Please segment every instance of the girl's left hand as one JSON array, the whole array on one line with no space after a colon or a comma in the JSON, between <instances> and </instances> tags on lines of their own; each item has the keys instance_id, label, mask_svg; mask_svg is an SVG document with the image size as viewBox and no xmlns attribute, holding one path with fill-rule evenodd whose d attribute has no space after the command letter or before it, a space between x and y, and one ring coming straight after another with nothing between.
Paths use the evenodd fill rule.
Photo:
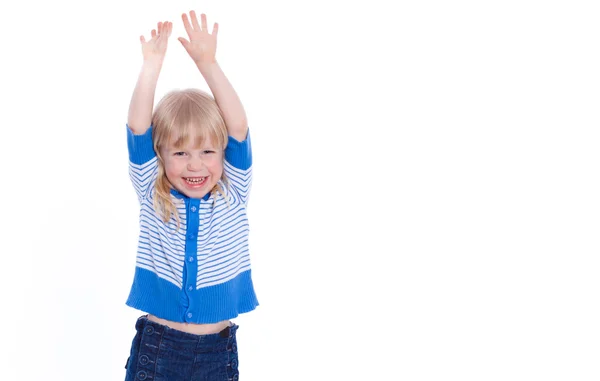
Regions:
<instances>
[{"instance_id":1,"label":"girl's left hand","mask_svg":"<svg viewBox=\"0 0 600 381\"><path fill-rule=\"evenodd\" d=\"M198 22L195 12L190 10L191 25L186 13L182 15L183 24L188 35L189 41L181 37L178 39L196 64L205 63L212 63L216 62L216 51L218 27L217 23L214 24L212 34L208 32L206 15L201 13L201 26Z\"/></svg>"}]
</instances>

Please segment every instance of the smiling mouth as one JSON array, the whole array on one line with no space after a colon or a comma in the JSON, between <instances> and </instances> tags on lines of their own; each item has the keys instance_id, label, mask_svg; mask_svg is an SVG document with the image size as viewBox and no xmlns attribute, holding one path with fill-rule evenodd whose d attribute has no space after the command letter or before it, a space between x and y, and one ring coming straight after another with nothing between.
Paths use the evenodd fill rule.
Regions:
<instances>
[{"instance_id":1,"label":"smiling mouth","mask_svg":"<svg viewBox=\"0 0 600 381\"><path fill-rule=\"evenodd\" d=\"M208 176L204 177L185 177L183 178L186 183L190 185L203 185L205 182Z\"/></svg>"}]
</instances>

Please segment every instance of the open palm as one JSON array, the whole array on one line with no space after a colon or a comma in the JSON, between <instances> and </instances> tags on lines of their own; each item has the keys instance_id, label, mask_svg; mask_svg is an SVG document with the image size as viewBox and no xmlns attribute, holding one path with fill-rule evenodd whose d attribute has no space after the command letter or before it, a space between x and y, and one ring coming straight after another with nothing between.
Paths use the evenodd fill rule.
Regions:
<instances>
[{"instance_id":1,"label":"open palm","mask_svg":"<svg viewBox=\"0 0 600 381\"><path fill-rule=\"evenodd\" d=\"M214 24L212 33L208 32L206 14L201 14L201 24L198 23L198 20L194 11L190 11L191 24L188 18L187 14L183 14L182 18L184 26L189 38L189 41L183 37L178 38L192 59L197 63L211 63L216 62L216 52L218 28L218 23Z\"/></svg>"},{"instance_id":2,"label":"open palm","mask_svg":"<svg viewBox=\"0 0 600 381\"><path fill-rule=\"evenodd\" d=\"M144 60L157 60L162 62L166 53L168 43L168 39L172 31L172 22L159 22L156 29L151 30L151 39L148 41L145 40L144 36L140 36L140 41L142 45L142 51Z\"/></svg>"}]
</instances>

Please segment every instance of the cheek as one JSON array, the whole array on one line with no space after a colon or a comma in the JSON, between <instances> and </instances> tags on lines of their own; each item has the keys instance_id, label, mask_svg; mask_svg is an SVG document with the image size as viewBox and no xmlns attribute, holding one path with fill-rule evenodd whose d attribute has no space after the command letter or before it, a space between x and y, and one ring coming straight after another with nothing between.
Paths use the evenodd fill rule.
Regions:
<instances>
[{"instance_id":1,"label":"cheek","mask_svg":"<svg viewBox=\"0 0 600 381\"><path fill-rule=\"evenodd\" d=\"M217 162L209 167L209 170L214 177L220 178L223 172L223 165L221 162Z\"/></svg>"},{"instance_id":2,"label":"cheek","mask_svg":"<svg viewBox=\"0 0 600 381\"><path fill-rule=\"evenodd\" d=\"M171 160L166 160L164 164L165 170L165 172L167 176L167 178L172 179L180 177L180 176L182 172L182 166L179 162Z\"/></svg>"}]
</instances>

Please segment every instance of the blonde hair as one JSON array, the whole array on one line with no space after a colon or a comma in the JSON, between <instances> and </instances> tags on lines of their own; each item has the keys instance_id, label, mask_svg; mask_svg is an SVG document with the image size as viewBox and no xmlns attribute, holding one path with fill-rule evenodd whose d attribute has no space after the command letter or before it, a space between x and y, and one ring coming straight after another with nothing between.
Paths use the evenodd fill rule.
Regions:
<instances>
[{"instance_id":1,"label":"blonde hair","mask_svg":"<svg viewBox=\"0 0 600 381\"><path fill-rule=\"evenodd\" d=\"M153 203L156 210L166 224L173 214L177 221L177 229L179 229L179 215L171 197L171 185L166 176L163 159L161 155L161 148L173 143L176 148L188 144L190 137L195 137L195 145L201 145L208 139L218 148L224 150L227 145L228 139L227 128L221 113L213 97L205 92L197 89L174 90L168 93L160 100L155 109L152 118L152 134L154 149L158 158L158 175L156 181ZM224 189L217 183L210 192L216 198L218 194L225 195ZM228 182L223 170L221 179L227 187ZM224 152L221 159L224 160Z\"/></svg>"}]
</instances>

